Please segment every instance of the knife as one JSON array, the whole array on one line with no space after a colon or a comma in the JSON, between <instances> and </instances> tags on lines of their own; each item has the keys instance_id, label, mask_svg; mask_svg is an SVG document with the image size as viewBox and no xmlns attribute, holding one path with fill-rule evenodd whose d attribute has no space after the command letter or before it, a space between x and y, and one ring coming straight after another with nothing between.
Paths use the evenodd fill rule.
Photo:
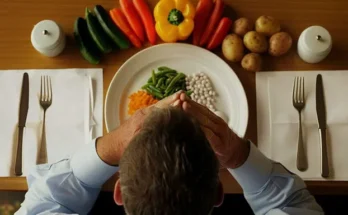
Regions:
<instances>
[{"instance_id":1,"label":"knife","mask_svg":"<svg viewBox=\"0 0 348 215\"><path fill-rule=\"evenodd\" d=\"M22 149L23 133L26 122L29 104L29 80L28 73L24 73L23 76L21 94L19 111L18 130L18 142L16 155L15 166L15 175L17 176L21 176L22 174Z\"/></svg>"},{"instance_id":2,"label":"knife","mask_svg":"<svg viewBox=\"0 0 348 215\"><path fill-rule=\"evenodd\" d=\"M316 106L318 122L319 130L319 135L321 151L321 174L323 178L327 178L329 175L328 159L327 150L327 138L326 127L327 129L326 120L326 111L324 95L323 84L322 78L321 74L318 74L316 80Z\"/></svg>"}]
</instances>

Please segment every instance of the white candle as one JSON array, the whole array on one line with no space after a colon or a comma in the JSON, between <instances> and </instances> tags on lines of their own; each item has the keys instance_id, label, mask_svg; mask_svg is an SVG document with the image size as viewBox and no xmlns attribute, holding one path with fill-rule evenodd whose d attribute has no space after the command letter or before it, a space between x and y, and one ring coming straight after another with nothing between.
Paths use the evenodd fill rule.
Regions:
<instances>
[{"instance_id":1,"label":"white candle","mask_svg":"<svg viewBox=\"0 0 348 215\"><path fill-rule=\"evenodd\" d=\"M65 34L64 33L60 26L55 22L51 20L43 20L35 25L31 33L31 42L33 46L37 51L46 56L50 57L54 57L58 55L64 50L66 42Z\"/></svg>"},{"instance_id":2,"label":"white candle","mask_svg":"<svg viewBox=\"0 0 348 215\"><path fill-rule=\"evenodd\" d=\"M330 53L332 46L332 39L330 33L324 28L320 26L311 26L302 32L298 41L298 45L297 49L298 53L302 60L309 63L317 63L323 60Z\"/></svg>"}]
</instances>

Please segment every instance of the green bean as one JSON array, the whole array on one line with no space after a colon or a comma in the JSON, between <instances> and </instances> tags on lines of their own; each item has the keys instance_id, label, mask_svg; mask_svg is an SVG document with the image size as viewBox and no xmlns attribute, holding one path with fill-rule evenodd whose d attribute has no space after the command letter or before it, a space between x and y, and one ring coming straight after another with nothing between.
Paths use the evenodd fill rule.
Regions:
<instances>
[{"instance_id":1,"label":"green bean","mask_svg":"<svg viewBox=\"0 0 348 215\"><path fill-rule=\"evenodd\" d=\"M154 91L158 93L162 93L160 89L157 88L153 85L149 85L148 88L152 90L153 91Z\"/></svg>"},{"instance_id":2,"label":"green bean","mask_svg":"<svg viewBox=\"0 0 348 215\"><path fill-rule=\"evenodd\" d=\"M193 92L194 91L190 90L185 92L187 96L189 96L190 97Z\"/></svg>"},{"instance_id":3,"label":"green bean","mask_svg":"<svg viewBox=\"0 0 348 215\"><path fill-rule=\"evenodd\" d=\"M167 79L165 83L166 87L168 86L173 78L171 77Z\"/></svg>"},{"instance_id":4,"label":"green bean","mask_svg":"<svg viewBox=\"0 0 348 215\"><path fill-rule=\"evenodd\" d=\"M180 73L174 78L173 79L167 87L166 92L169 91L171 91L174 86L175 88L175 84L180 80L185 78L185 75L182 73Z\"/></svg>"},{"instance_id":5,"label":"green bean","mask_svg":"<svg viewBox=\"0 0 348 215\"><path fill-rule=\"evenodd\" d=\"M159 88L163 91L165 91L166 87L167 86L163 85Z\"/></svg>"},{"instance_id":6,"label":"green bean","mask_svg":"<svg viewBox=\"0 0 348 215\"><path fill-rule=\"evenodd\" d=\"M186 90L186 85L185 81L181 84L181 88L182 90Z\"/></svg>"},{"instance_id":7,"label":"green bean","mask_svg":"<svg viewBox=\"0 0 348 215\"><path fill-rule=\"evenodd\" d=\"M146 91L150 94L159 99L163 99L164 97L162 93L157 93L159 92L153 91L150 87L150 86L146 88Z\"/></svg>"},{"instance_id":8,"label":"green bean","mask_svg":"<svg viewBox=\"0 0 348 215\"><path fill-rule=\"evenodd\" d=\"M165 66L162 66L158 68L158 71L162 72L165 71L175 71L175 72L177 71Z\"/></svg>"},{"instance_id":9,"label":"green bean","mask_svg":"<svg viewBox=\"0 0 348 215\"><path fill-rule=\"evenodd\" d=\"M162 78L160 78L156 85L156 88L160 88L158 87L162 86L163 83L165 79L163 76Z\"/></svg>"},{"instance_id":10,"label":"green bean","mask_svg":"<svg viewBox=\"0 0 348 215\"><path fill-rule=\"evenodd\" d=\"M148 83L146 84L141 87L142 89L146 89L150 84L151 86L151 83Z\"/></svg>"},{"instance_id":11,"label":"green bean","mask_svg":"<svg viewBox=\"0 0 348 215\"><path fill-rule=\"evenodd\" d=\"M155 81L157 81L156 78L155 72L156 71L152 70L152 81L155 86L157 82Z\"/></svg>"}]
</instances>

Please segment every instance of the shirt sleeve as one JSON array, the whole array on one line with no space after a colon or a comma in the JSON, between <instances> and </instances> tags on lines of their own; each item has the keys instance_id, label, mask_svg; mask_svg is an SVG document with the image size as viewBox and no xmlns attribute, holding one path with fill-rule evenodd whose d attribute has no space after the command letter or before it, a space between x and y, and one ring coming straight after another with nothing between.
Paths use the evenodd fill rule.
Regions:
<instances>
[{"instance_id":1,"label":"shirt sleeve","mask_svg":"<svg viewBox=\"0 0 348 215\"><path fill-rule=\"evenodd\" d=\"M284 166L269 159L260 152L254 144L250 143L250 153L245 163L241 166L235 169L228 169L243 189L245 197L255 214L259 215L263 214L272 215L280 214L313 215L324 214L322 208L318 205L316 201L306 188L305 184L301 178L287 170Z\"/></svg>"},{"instance_id":2,"label":"shirt sleeve","mask_svg":"<svg viewBox=\"0 0 348 215\"><path fill-rule=\"evenodd\" d=\"M108 165L100 159L96 151L96 139L89 144L85 145L69 159L69 158L61 160L56 163L40 165L36 166L27 177L29 189L25 196L25 199L20 208L15 215L30 215L34 214L38 215L51 214L78 214L83 215L88 213L91 209L101 189L101 186L114 174L118 171L118 167Z\"/></svg>"}]
</instances>

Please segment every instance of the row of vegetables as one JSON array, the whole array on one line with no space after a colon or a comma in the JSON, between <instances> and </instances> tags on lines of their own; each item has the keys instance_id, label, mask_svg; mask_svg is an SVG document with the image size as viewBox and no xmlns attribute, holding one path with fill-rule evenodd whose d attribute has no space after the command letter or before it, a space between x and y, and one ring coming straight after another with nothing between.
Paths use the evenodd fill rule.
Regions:
<instances>
[{"instance_id":1,"label":"row of vegetables","mask_svg":"<svg viewBox=\"0 0 348 215\"><path fill-rule=\"evenodd\" d=\"M255 25L248 18L241 18L233 22L229 17L223 17L225 3L221 0L199 0L196 9L189 0L159 0L152 13L146 1L147 0L119 0L120 8L115 8L108 11L100 5L95 5L93 12L87 8L85 14L85 18L80 17L75 21L74 35L83 57L91 63L98 64L101 59L103 54L109 53L113 50L128 49L131 44L135 47L140 48L145 44L147 40L153 45L157 43L157 35L163 42L174 42L186 40L192 35L192 44L199 46L204 47L210 50L217 48L222 44L222 51L226 59L233 62L241 62L243 68L250 71L259 71L261 68L261 57L259 54L266 52L273 56L279 56L285 54L290 48L292 44L292 38L287 32L280 32L280 25L273 17L267 16L262 16L256 20Z\"/></svg>"},{"instance_id":2,"label":"row of vegetables","mask_svg":"<svg viewBox=\"0 0 348 215\"><path fill-rule=\"evenodd\" d=\"M201 46L211 50L219 46L227 34L233 23L231 19L222 16L225 4L222 0L216 0L215 3L211 0L200 0L196 8L187 0L160 0L155 7L152 14L146 0L119 0L120 8L115 8L108 11L100 5L96 5L92 11L86 8L85 17L83 18L79 17L75 22L74 35L83 57L91 63L98 64L104 54L110 53L112 50L127 49L132 45L137 48L141 48L147 40L153 45L157 43L157 35L163 42L173 42L185 40L193 33L193 44Z\"/></svg>"}]
</instances>

